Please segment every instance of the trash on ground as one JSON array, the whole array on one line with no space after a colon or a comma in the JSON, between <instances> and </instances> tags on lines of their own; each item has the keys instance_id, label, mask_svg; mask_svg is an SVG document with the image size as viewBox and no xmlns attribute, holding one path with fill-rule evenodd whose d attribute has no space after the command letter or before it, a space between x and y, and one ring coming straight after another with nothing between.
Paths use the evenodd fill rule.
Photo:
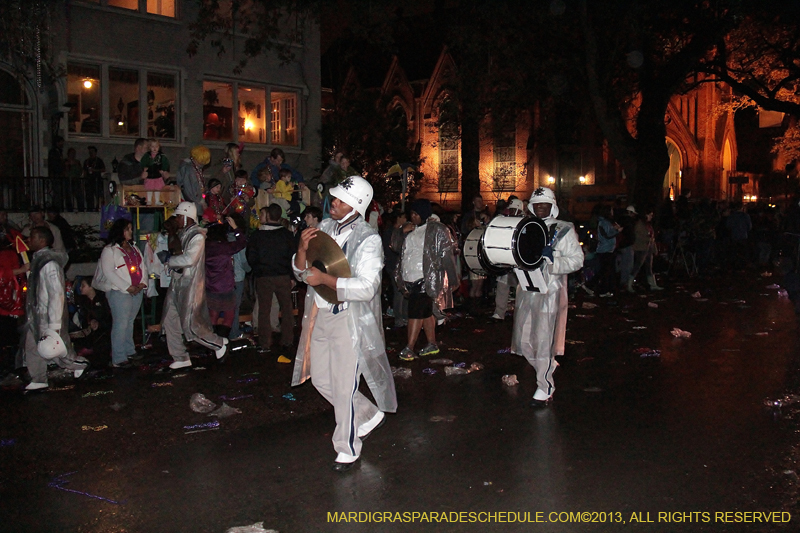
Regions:
<instances>
[{"instance_id":1,"label":"trash on ground","mask_svg":"<svg viewBox=\"0 0 800 533\"><path fill-rule=\"evenodd\" d=\"M469 374L469 370L465 368L453 366L449 366L444 369L446 376Z\"/></svg>"},{"instance_id":2,"label":"trash on ground","mask_svg":"<svg viewBox=\"0 0 800 533\"><path fill-rule=\"evenodd\" d=\"M220 428L220 423L217 419L215 421L199 424L184 426L184 430L189 430L184 433L188 434L206 431L217 430Z\"/></svg>"},{"instance_id":3,"label":"trash on ground","mask_svg":"<svg viewBox=\"0 0 800 533\"><path fill-rule=\"evenodd\" d=\"M232 401L250 398L254 397L251 393L250 395L245 395L235 396L231 397L223 395L219 397L220 400L227 401Z\"/></svg>"},{"instance_id":4,"label":"trash on ground","mask_svg":"<svg viewBox=\"0 0 800 533\"><path fill-rule=\"evenodd\" d=\"M698 298L694 300L698 302L707 302L708 300L708 298Z\"/></svg>"},{"instance_id":5,"label":"trash on ground","mask_svg":"<svg viewBox=\"0 0 800 533\"><path fill-rule=\"evenodd\" d=\"M190 401L190 407L192 411L205 414L211 412L217 408L216 404L210 400L206 398L202 393L196 393L191 396Z\"/></svg>"},{"instance_id":6,"label":"trash on ground","mask_svg":"<svg viewBox=\"0 0 800 533\"><path fill-rule=\"evenodd\" d=\"M800 402L800 396L791 394L777 399L770 399L764 400L764 404L771 407L775 407L779 408L785 406L791 405Z\"/></svg>"},{"instance_id":7,"label":"trash on ground","mask_svg":"<svg viewBox=\"0 0 800 533\"><path fill-rule=\"evenodd\" d=\"M766 271L762 273L759 275L762 277L771 277L772 275L772 273L768 271Z\"/></svg>"},{"instance_id":8,"label":"trash on ground","mask_svg":"<svg viewBox=\"0 0 800 533\"><path fill-rule=\"evenodd\" d=\"M509 346L508 348L504 348L497 351L497 354L509 354L511 353L511 349Z\"/></svg>"},{"instance_id":9,"label":"trash on ground","mask_svg":"<svg viewBox=\"0 0 800 533\"><path fill-rule=\"evenodd\" d=\"M593 309L598 307L598 305L590 302L583 302L582 304L582 308L585 309Z\"/></svg>"},{"instance_id":10,"label":"trash on ground","mask_svg":"<svg viewBox=\"0 0 800 533\"><path fill-rule=\"evenodd\" d=\"M439 365L450 365L454 362L450 359L444 358L439 358L437 359L429 360L430 364Z\"/></svg>"},{"instance_id":11,"label":"trash on ground","mask_svg":"<svg viewBox=\"0 0 800 533\"><path fill-rule=\"evenodd\" d=\"M397 378L408 379L412 377L412 371L410 368L400 367L391 367L392 375Z\"/></svg>"},{"instance_id":12,"label":"trash on ground","mask_svg":"<svg viewBox=\"0 0 800 533\"><path fill-rule=\"evenodd\" d=\"M656 303L652 302L648 302L648 307L653 308L657 308L660 306Z\"/></svg>"},{"instance_id":13,"label":"trash on ground","mask_svg":"<svg viewBox=\"0 0 800 533\"><path fill-rule=\"evenodd\" d=\"M160 387L173 386L173 382L154 382L152 383L151 384L151 388L156 388Z\"/></svg>"},{"instance_id":14,"label":"trash on ground","mask_svg":"<svg viewBox=\"0 0 800 533\"><path fill-rule=\"evenodd\" d=\"M486 486L491 486L493 483L490 481L486 482L484 482L483 485Z\"/></svg>"},{"instance_id":15,"label":"trash on ground","mask_svg":"<svg viewBox=\"0 0 800 533\"><path fill-rule=\"evenodd\" d=\"M769 285L765 288L768 289L777 290L781 288L781 286L777 284L773 284Z\"/></svg>"},{"instance_id":16,"label":"trash on ground","mask_svg":"<svg viewBox=\"0 0 800 533\"><path fill-rule=\"evenodd\" d=\"M247 379L243 379L237 380L237 383L250 383L257 382L258 380L258 378L245 378Z\"/></svg>"},{"instance_id":17,"label":"trash on ground","mask_svg":"<svg viewBox=\"0 0 800 533\"><path fill-rule=\"evenodd\" d=\"M253 524L245 526L232 527L227 529L225 533L278 533L278 530L268 529L263 528L263 522L258 522Z\"/></svg>"},{"instance_id":18,"label":"trash on ground","mask_svg":"<svg viewBox=\"0 0 800 533\"><path fill-rule=\"evenodd\" d=\"M429 421L434 422L452 422L456 419L456 415L447 415L443 416L432 416L429 420Z\"/></svg>"},{"instance_id":19,"label":"trash on ground","mask_svg":"<svg viewBox=\"0 0 800 533\"><path fill-rule=\"evenodd\" d=\"M486 331L483 329L475 329L474 328L473 333L478 334L484 333Z\"/></svg>"},{"instance_id":20,"label":"trash on ground","mask_svg":"<svg viewBox=\"0 0 800 533\"><path fill-rule=\"evenodd\" d=\"M690 332L677 328L673 328L670 332L674 337L679 338L690 338L692 334Z\"/></svg>"},{"instance_id":21,"label":"trash on ground","mask_svg":"<svg viewBox=\"0 0 800 533\"><path fill-rule=\"evenodd\" d=\"M468 352L469 350L467 349L454 347L450 347L449 349L448 347L448 351L464 352Z\"/></svg>"},{"instance_id":22,"label":"trash on ground","mask_svg":"<svg viewBox=\"0 0 800 533\"><path fill-rule=\"evenodd\" d=\"M640 357L644 358L653 357L660 357L661 353L661 351L657 349L653 349L655 350L650 350L645 352L641 352L639 353Z\"/></svg>"},{"instance_id":23,"label":"trash on ground","mask_svg":"<svg viewBox=\"0 0 800 533\"><path fill-rule=\"evenodd\" d=\"M603 389L598 387L587 387L582 390L585 392L592 393L596 393L603 392Z\"/></svg>"},{"instance_id":24,"label":"trash on ground","mask_svg":"<svg viewBox=\"0 0 800 533\"><path fill-rule=\"evenodd\" d=\"M116 402L108 406L114 411L118 412L123 409L126 405L126 404Z\"/></svg>"},{"instance_id":25,"label":"trash on ground","mask_svg":"<svg viewBox=\"0 0 800 533\"><path fill-rule=\"evenodd\" d=\"M47 389L49 393L50 392L65 391L74 389L76 387L73 385L65 385L67 386L57 387L50 387Z\"/></svg>"},{"instance_id":26,"label":"trash on ground","mask_svg":"<svg viewBox=\"0 0 800 533\"><path fill-rule=\"evenodd\" d=\"M766 336L770 334L767 332L758 332L753 335L758 336Z\"/></svg>"},{"instance_id":27,"label":"trash on ground","mask_svg":"<svg viewBox=\"0 0 800 533\"><path fill-rule=\"evenodd\" d=\"M225 403L224 404L206 416L214 416L220 418L225 418L231 416L235 414L240 414L243 412L237 408L233 408L229 406Z\"/></svg>"},{"instance_id":28,"label":"trash on ground","mask_svg":"<svg viewBox=\"0 0 800 533\"><path fill-rule=\"evenodd\" d=\"M633 326L632 330L643 330L647 329L647 326Z\"/></svg>"},{"instance_id":29,"label":"trash on ground","mask_svg":"<svg viewBox=\"0 0 800 533\"><path fill-rule=\"evenodd\" d=\"M50 482L48 483L48 487L55 488L64 491L82 495L95 499L96 499L119 505L125 502L120 502L92 494L64 487L69 481L64 478L77 472L71 472L69 473L63 474L55 478Z\"/></svg>"},{"instance_id":30,"label":"trash on ground","mask_svg":"<svg viewBox=\"0 0 800 533\"><path fill-rule=\"evenodd\" d=\"M287 393L282 396L283 398L288 400L291 401L296 401L296 399L293 394L294 393Z\"/></svg>"},{"instance_id":31,"label":"trash on ground","mask_svg":"<svg viewBox=\"0 0 800 533\"><path fill-rule=\"evenodd\" d=\"M593 318L593 315L584 315L578 314L573 316L581 318Z\"/></svg>"},{"instance_id":32,"label":"trash on ground","mask_svg":"<svg viewBox=\"0 0 800 533\"><path fill-rule=\"evenodd\" d=\"M590 357L585 357L577 360L577 363L582 363L594 360L594 357L588 356Z\"/></svg>"},{"instance_id":33,"label":"trash on ground","mask_svg":"<svg viewBox=\"0 0 800 533\"><path fill-rule=\"evenodd\" d=\"M278 364L279 363L287 364L292 362L292 360L288 358L283 355L281 355L277 360Z\"/></svg>"},{"instance_id":34,"label":"trash on ground","mask_svg":"<svg viewBox=\"0 0 800 533\"><path fill-rule=\"evenodd\" d=\"M466 363L464 362L461 362L453 364L454 367L460 368L464 368L466 367Z\"/></svg>"},{"instance_id":35,"label":"trash on ground","mask_svg":"<svg viewBox=\"0 0 800 533\"><path fill-rule=\"evenodd\" d=\"M188 374L186 373L182 373L180 374L176 374L172 375L172 379L176 379L181 378L188 376Z\"/></svg>"},{"instance_id":36,"label":"trash on ground","mask_svg":"<svg viewBox=\"0 0 800 533\"><path fill-rule=\"evenodd\" d=\"M572 344L570 345L580 344L584 344L584 341L578 340L574 340L566 339L566 344Z\"/></svg>"},{"instance_id":37,"label":"trash on ground","mask_svg":"<svg viewBox=\"0 0 800 533\"><path fill-rule=\"evenodd\" d=\"M96 432L108 429L107 425L96 426L92 426L84 425L80 428L84 431L94 431Z\"/></svg>"},{"instance_id":38,"label":"trash on ground","mask_svg":"<svg viewBox=\"0 0 800 533\"><path fill-rule=\"evenodd\" d=\"M470 372L474 372L479 371L484 369L484 365L482 363L478 362L473 362L470 366L469 370Z\"/></svg>"},{"instance_id":39,"label":"trash on ground","mask_svg":"<svg viewBox=\"0 0 800 533\"><path fill-rule=\"evenodd\" d=\"M700 292L701 291L697 291L691 294L692 298L701 298L702 296Z\"/></svg>"},{"instance_id":40,"label":"trash on ground","mask_svg":"<svg viewBox=\"0 0 800 533\"><path fill-rule=\"evenodd\" d=\"M92 397L99 396L107 394L111 394L114 392L112 391L95 391L97 392L92 392L86 393L82 395L82 398Z\"/></svg>"},{"instance_id":41,"label":"trash on ground","mask_svg":"<svg viewBox=\"0 0 800 533\"><path fill-rule=\"evenodd\" d=\"M431 368L426 368L421 371L425 374L431 375L435 375L437 372L435 369ZM449 367L448 367L446 368L451 368Z\"/></svg>"},{"instance_id":42,"label":"trash on ground","mask_svg":"<svg viewBox=\"0 0 800 533\"><path fill-rule=\"evenodd\" d=\"M515 386L519 384L519 382L516 375L512 374L513 375L505 375L502 377L502 381L503 385L511 387L511 386Z\"/></svg>"}]
</instances>

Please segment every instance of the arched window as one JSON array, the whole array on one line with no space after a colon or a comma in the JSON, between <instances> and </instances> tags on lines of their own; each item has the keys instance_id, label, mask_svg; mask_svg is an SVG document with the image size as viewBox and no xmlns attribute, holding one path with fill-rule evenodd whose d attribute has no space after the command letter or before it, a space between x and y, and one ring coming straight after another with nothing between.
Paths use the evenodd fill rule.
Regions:
<instances>
[{"instance_id":1,"label":"arched window","mask_svg":"<svg viewBox=\"0 0 800 533\"><path fill-rule=\"evenodd\" d=\"M31 108L28 96L24 88L12 74L0 69L0 147L0 179L17 179L31 174L31 159L30 152L31 140L36 137L30 130L32 122L30 114Z\"/></svg>"}]
</instances>

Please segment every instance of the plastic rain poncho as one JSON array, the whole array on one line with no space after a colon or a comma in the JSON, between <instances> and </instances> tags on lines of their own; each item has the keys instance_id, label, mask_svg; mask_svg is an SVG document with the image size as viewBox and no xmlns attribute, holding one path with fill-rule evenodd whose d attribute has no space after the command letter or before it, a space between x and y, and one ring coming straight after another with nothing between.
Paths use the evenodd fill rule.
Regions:
<instances>
[{"instance_id":1,"label":"plastic rain poncho","mask_svg":"<svg viewBox=\"0 0 800 533\"><path fill-rule=\"evenodd\" d=\"M441 309L448 309L453 307L453 292L458 286L460 282L458 274L457 262L454 253L455 248L450 231L446 226L429 217L426 223L424 246L422 257L422 268L425 293L433 299ZM406 240L401 246L396 242L392 242L392 248L401 250L400 256L401 258L395 270L395 279L399 287L404 287L404 282L402 272L402 259L406 252ZM403 238L407 235L397 231L393 238Z\"/></svg>"},{"instance_id":2,"label":"plastic rain poncho","mask_svg":"<svg viewBox=\"0 0 800 533\"><path fill-rule=\"evenodd\" d=\"M345 255L351 269L351 278L340 280L337 291L338 300L348 302L348 328L359 363L359 370L364 377L380 411L395 412L398 406L393 378L385 349L380 293L383 263L383 250L380 235L360 217L353 225L352 232L347 241ZM306 295L302 327L291 386L300 385L310 378L310 342L313 325L312 317L316 316L315 289L309 285ZM320 223L319 230L332 236L339 222L327 218ZM296 275L302 273L295 267L293 258L292 265Z\"/></svg>"},{"instance_id":3,"label":"plastic rain poncho","mask_svg":"<svg viewBox=\"0 0 800 533\"><path fill-rule=\"evenodd\" d=\"M174 299L186 341L191 342L198 338L213 336L209 313L205 297L205 238L206 230L195 224L181 231L180 237L183 253L169 258L168 267L172 272L171 283L165 299L164 310L169 309L171 300Z\"/></svg>"},{"instance_id":4,"label":"plastic rain poncho","mask_svg":"<svg viewBox=\"0 0 800 533\"><path fill-rule=\"evenodd\" d=\"M555 355L556 345L560 345L563 352L563 340L556 342L556 330L560 329L563 336L564 328L557 328L558 319L566 320L566 297L567 275L580 269L583 264L584 256L576 233L571 223L549 218L544 221L548 228L548 233L552 232L558 237L553 247L553 263L546 260L538 270L528 273L530 278L535 278L531 274L536 274L536 285L540 292L524 290L526 285L520 271L516 271L521 283L518 291L511 350L526 357L533 366L535 360L549 360Z\"/></svg>"}]
</instances>

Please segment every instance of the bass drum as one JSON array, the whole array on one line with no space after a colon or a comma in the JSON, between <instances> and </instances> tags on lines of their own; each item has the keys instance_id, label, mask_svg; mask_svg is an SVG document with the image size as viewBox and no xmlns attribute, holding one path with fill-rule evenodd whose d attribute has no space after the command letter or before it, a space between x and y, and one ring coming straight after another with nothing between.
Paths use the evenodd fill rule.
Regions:
<instances>
[{"instance_id":1,"label":"bass drum","mask_svg":"<svg viewBox=\"0 0 800 533\"><path fill-rule=\"evenodd\" d=\"M486 227L476 227L468 234L463 247L463 255L468 268L472 272L480 276L486 276L487 274L502 275L508 272L508 268L499 268L493 265L488 261L484 252L484 247L483 243Z\"/></svg>"},{"instance_id":2,"label":"bass drum","mask_svg":"<svg viewBox=\"0 0 800 533\"><path fill-rule=\"evenodd\" d=\"M493 219L487 227L483 239L483 251L488 262L496 268L517 268L525 270L532 270L538 267L543 260L542 252L548 241L547 225L538 217L510 217L500 216Z\"/></svg>"}]
</instances>

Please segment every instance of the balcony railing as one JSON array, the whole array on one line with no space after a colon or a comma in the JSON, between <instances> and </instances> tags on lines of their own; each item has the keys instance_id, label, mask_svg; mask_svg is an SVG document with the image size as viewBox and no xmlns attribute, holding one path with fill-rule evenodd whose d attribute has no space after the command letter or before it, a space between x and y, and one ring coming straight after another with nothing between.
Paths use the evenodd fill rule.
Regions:
<instances>
[{"instance_id":1,"label":"balcony railing","mask_svg":"<svg viewBox=\"0 0 800 533\"><path fill-rule=\"evenodd\" d=\"M49 207L53 206L61 212L83 212L99 210L104 194L103 185L90 178L11 177L7 176L0 176L0 209L8 211L27 211L33 206Z\"/></svg>"}]
</instances>

